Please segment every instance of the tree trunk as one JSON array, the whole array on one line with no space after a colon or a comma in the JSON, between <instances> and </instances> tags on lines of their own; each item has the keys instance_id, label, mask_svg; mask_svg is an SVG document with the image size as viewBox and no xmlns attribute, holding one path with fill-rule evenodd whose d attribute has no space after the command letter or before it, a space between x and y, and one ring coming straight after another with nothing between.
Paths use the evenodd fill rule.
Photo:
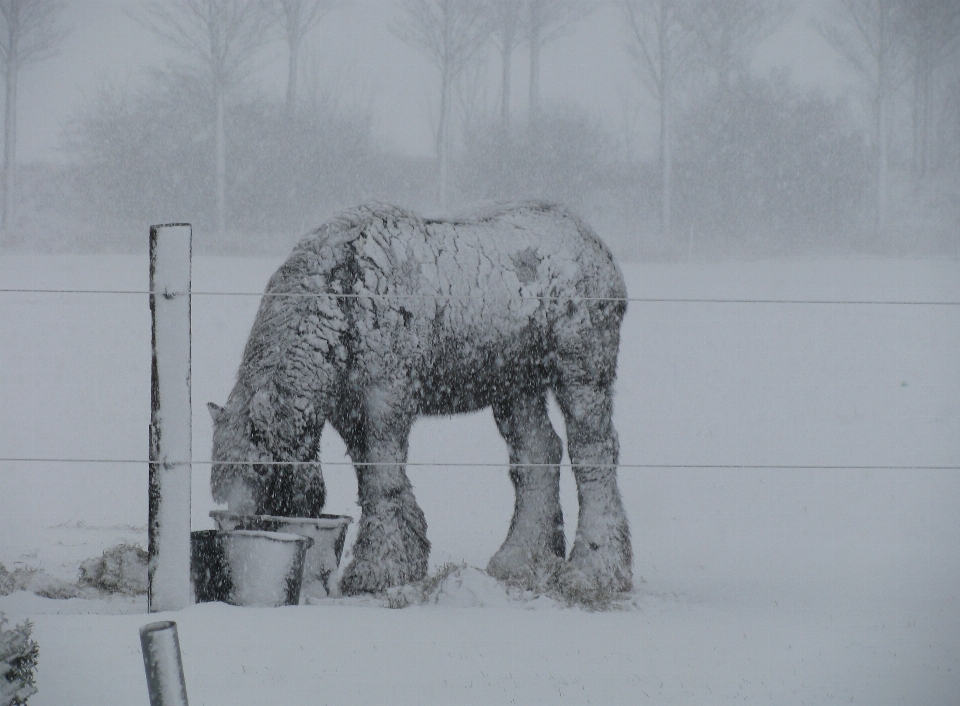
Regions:
<instances>
[{"instance_id":1,"label":"tree trunk","mask_svg":"<svg viewBox=\"0 0 960 706\"><path fill-rule=\"evenodd\" d=\"M883 235L886 229L888 158L887 124L888 94L891 80L890 69L891 40L887 14L890 4L881 0L877 7L879 14L877 42L877 61L876 130L877 150L875 230L878 237Z\"/></svg>"},{"instance_id":2,"label":"tree trunk","mask_svg":"<svg viewBox=\"0 0 960 706\"><path fill-rule=\"evenodd\" d=\"M718 87L720 92L723 97L729 96L730 88L730 76L733 66L733 62L731 42L729 34L731 30L725 23L721 23L719 30L720 33L717 39L717 52L715 59L717 64L716 69L718 73Z\"/></svg>"},{"instance_id":3,"label":"tree trunk","mask_svg":"<svg viewBox=\"0 0 960 706\"><path fill-rule=\"evenodd\" d=\"M447 130L450 86L451 80L446 66L444 68L442 76L440 112L437 141L438 165L438 198L441 211L445 211L447 207L447 181L448 177Z\"/></svg>"},{"instance_id":4,"label":"tree trunk","mask_svg":"<svg viewBox=\"0 0 960 706\"><path fill-rule=\"evenodd\" d=\"M921 85L919 58L914 59L918 62L914 69L913 82L912 123L912 164L914 176L920 178L921 169L920 162L920 103Z\"/></svg>"},{"instance_id":5,"label":"tree trunk","mask_svg":"<svg viewBox=\"0 0 960 706\"><path fill-rule=\"evenodd\" d=\"M10 42L6 72L5 129L4 159L3 172L3 208L0 226L5 230L12 225L14 217L15 189L16 119L16 109L18 69L18 57L17 38L14 31L11 27Z\"/></svg>"},{"instance_id":6,"label":"tree trunk","mask_svg":"<svg viewBox=\"0 0 960 706\"><path fill-rule=\"evenodd\" d=\"M672 229L672 147L670 97L669 90L666 90L661 98L660 105L660 160L661 182L661 210L660 215L662 236L668 237Z\"/></svg>"},{"instance_id":7,"label":"tree trunk","mask_svg":"<svg viewBox=\"0 0 960 706\"><path fill-rule=\"evenodd\" d=\"M535 122L539 115L540 102L539 91L539 64L540 42L540 0L530 0L530 65L529 88L529 117L531 122Z\"/></svg>"},{"instance_id":8,"label":"tree trunk","mask_svg":"<svg viewBox=\"0 0 960 706\"><path fill-rule=\"evenodd\" d=\"M216 105L215 145L216 159L215 169L216 173L216 205L217 233L221 238L225 235L226 227L226 193L225 142L224 113L224 91L222 86L217 86L215 99Z\"/></svg>"},{"instance_id":9,"label":"tree trunk","mask_svg":"<svg viewBox=\"0 0 960 706\"><path fill-rule=\"evenodd\" d=\"M926 177L929 166L929 143L930 121L930 74L932 73L929 62L925 59L922 69L921 77L920 114L919 176L922 180Z\"/></svg>"},{"instance_id":10,"label":"tree trunk","mask_svg":"<svg viewBox=\"0 0 960 706\"><path fill-rule=\"evenodd\" d=\"M509 133L511 80L512 36L509 40L505 39L502 55L501 103L501 129L505 140Z\"/></svg>"},{"instance_id":11,"label":"tree trunk","mask_svg":"<svg viewBox=\"0 0 960 706\"><path fill-rule=\"evenodd\" d=\"M673 69L670 62L669 41L669 19L666 12L666 6L662 2L661 9L660 25L658 36L660 67L660 142L659 146L661 186L660 221L662 237L668 238L672 229L672 171L671 114L670 105L672 89L671 73Z\"/></svg>"},{"instance_id":12,"label":"tree trunk","mask_svg":"<svg viewBox=\"0 0 960 706\"><path fill-rule=\"evenodd\" d=\"M928 48L921 45L916 50L913 84L914 91L912 108L913 146L912 152L914 173L915 177L921 180L925 178L927 174L929 159L930 95L930 76L932 71Z\"/></svg>"},{"instance_id":13,"label":"tree trunk","mask_svg":"<svg viewBox=\"0 0 960 706\"><path fill-rule=\"evenodd\" d=\"M297 38L289 37L288 75L286 97L286 109L288 116L292 116L294 113L296 102L297 85L299 42Z\"/></svg>"},{"instance_id":14,"label":"tree trunk","mask_svg":"<svg viewBox=\"0 0 960 706\"><path fill-rule=\"evenodd\" d=\"M887 164L888 160L887 137L887 119L886 115L887 109L885 92L881 90L878 102L877 129L876 205L875 226L877 236L883 236L886 226L887 194Z\"/></svg>"}]
</instances>

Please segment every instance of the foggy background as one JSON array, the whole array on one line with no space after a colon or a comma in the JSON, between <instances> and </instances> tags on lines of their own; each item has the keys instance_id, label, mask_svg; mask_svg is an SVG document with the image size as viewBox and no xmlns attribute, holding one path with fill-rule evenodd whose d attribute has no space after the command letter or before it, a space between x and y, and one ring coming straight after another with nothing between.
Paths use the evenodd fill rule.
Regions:
<instances>
[{"instance_id":1,"label":"foggy background","mask_svg":"<svg viewBox=\"0 0 960 706\"><path fill-rule=\"evenodd\" d=\"M148 224L190 221L199 252L282 254L303 234L340 209L374 198L430 213L453 211L482 200L540 198L563 202L589 220L621 259L674 261L788 255L862 254L958 257L960 243L960 5L954 0L526 0L277 0L273 2L184 0L148 2L21 0L19 25L6 16L0 42L7 88L2 242L6 251L144 251ZM20 35L11 54L12 26Z\"/></svg>"}]
</instances>

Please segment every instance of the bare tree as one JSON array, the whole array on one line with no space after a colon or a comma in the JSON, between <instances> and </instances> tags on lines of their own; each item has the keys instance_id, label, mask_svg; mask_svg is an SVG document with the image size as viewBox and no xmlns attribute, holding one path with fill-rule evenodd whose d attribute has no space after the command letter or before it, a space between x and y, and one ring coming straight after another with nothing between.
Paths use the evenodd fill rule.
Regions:
<instances>
[{"instance_id":1,"label":"bare tree","mask_svg":"<svg viewBox=\"0 0 960 706\"><path fill-rule=\"evenodd\" d=\"M903 80L905 63L902 41L903 16L899 0L836 0L825 20L815 23L818 31L856 74L864 88L873 124L872 130L875 155L875 229L877 234L882 234L886 226L888 166L888 111L893 94Z\"/></svg>"},{"instance_id":2,"label":"bare tree","mask_svg":"<svg viewBox=\"0 0 960 706\"><path fill-rule=\"evenodd\" d=\"M403 42L423 52L440 73L441 82L439 119L435 135L438 164L438 194L441 210L447 207L450 109L454 82L486 46L491 31L483 4L477 0L401 0L402 13L390 30Z\"/></svg>"},{"instance_id":3,"label":"bare tree","mask_svg":"<svg viewBox=\"0 0 960 706\"><path fill-rule=\"evenodd\" d=\"M489 84L488 80L489 66L486 53L482 53L473 61L469 62L463 73L456 83L454 93L456 98L455 102L460 114L461 135L466 135L474 133L487 121L491 113L489 106Z\"/></svg>"},{"instance_id":4,"label":"bare tree","mask_svg":"<svg viewBox=\"0 0 960 706\"><path fill-rule=\"evenodd\" d=\"M792 0L687 0L683 3L685 11L685 20L696 32L699 45L698 50L704 65L716 74L721 90L728 90L731 78L740 79L748 75L750 63L758 46L781 27L793 10Z\"/></svg>"},{"instance_id":5,"label":"bare tree","mask_svg":"<svg viewBox=\"0 0 960 706\"><path fill-rule=\"evenodd\" d=\"M538 116L540 108L540 52L542 47L561 36L598 7L598 3L593 0L527 0L527 39L530 49L529 94L530 118L533 122Z\"/></svg>"},{"instance_id":6,"label":"bare tree","mask_svg":"<svg viewBox=\"0 0 960 706\"><path fill-rule=\"evenodd\" d=\"M954 52L938 71L939 77L937 84L938 94L936 104L931 108L930 159L930 167L939 169L949 166L960 169L960 52ZM956 254L960 260L960 228L956 240L957 249Z\"/></svg>"},{"instance_id":7,"label":"bare tree","mask_svg":"<svg viewBox=\"0 0 960 706\"><path fill-rule=\"evenodd\" d=\"M491 0L488 9L491 16L490 21L493 40L501 55L502 63L500 101L500 115L501 127L504 137L509 134L512 60L512 53L523 40L521 18L522 3L517 0Z\"/></svg>"},{"instance_id":8,"label":"bare tree","mask_svg":"<svg viewBox=\"0 0 960 706\"><path fill-rule=\"evenodd\" d=\"M222 237L226 230L226 153L224 115L226 97L254 70L258 50L271 39L269 31L273 18L267 5L259 0L155 0L146 5L146 13L139 21L179 53L178 59L185 62L187 70L198 75L208 88L215 108L214 129L217 233Z\"/></svg>"},{"instance_id":9,"label":"bare tree","mask_svg":"<svg viewBox=\"0 0 960 706\"><path fill-rule=\"evenodd\" d=\"M659 168L661 188L660 203L660 219L661 231L665 236L671 232L673 179L672 172L672 109L678 80L689 65L691 30L684 24L681 6L684 0L620 0L620 7L630 35L628 49L646 86L659 105L660 112L659 131Z\"/></svg>"},{"instance_id":10,"label":"bare tree","mask_svg":"<svg viewBox=\"0 0 960 706\"><path fill-rule=\"evenodd\" d=\"M55 56L58 47L69 31L60 21L60 15L66 4L57 0L0 0L0 18L3 24L0 30L0 61L2 61L6 83L2 213L0 217L0 224L5 230L12 221L15 198L16 128L17 90L20 69L28 65Z\"/></svg>"},{"instance_id":11,"label":"bare tree","mask_svg":"<svg viewBox=\"0 0 960 706\"><path fill-rule=\"evenodd\" d=\"M322 19L333 10L345 4L345 0L278 0L283 33L288 46L288 72L286 96L286 111L291 115L295 107L297 96L297 83L299 67L299 53L303 40L308 33L319 25Z\"/></svg>"},{"instance_id":12,"label":"bare tree","mask_svg":"<svg viewBox=\"0 0 960 706\"><path fill-rule=\"evenodd\" d=\"M954 0L903 0L907 30L907 49L910 56L913 91L912 120L913 126L913 165L916 176L922 180L927 174L930 152L930 138L933 89L932 85L935 73L960 47L960 5Z\"/></svg>"}]
</instances>

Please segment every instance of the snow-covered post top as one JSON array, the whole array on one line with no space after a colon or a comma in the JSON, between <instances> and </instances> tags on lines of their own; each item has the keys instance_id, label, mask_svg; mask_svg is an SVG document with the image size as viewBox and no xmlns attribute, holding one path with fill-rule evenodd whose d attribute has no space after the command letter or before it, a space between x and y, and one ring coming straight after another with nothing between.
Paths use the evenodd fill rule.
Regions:
<instances>
[{"instance_id":1,"label":"snow-covered post top","mask_svg":"<svg viewBox=\"0 0 960 706\"><path fill-rule=\"evenodd\" d=\"M148 548L149 558L148 610L152 612L182 609L190 604L190 518L192 439L191 426L191 281L192 229L189 224L171 224L150 227L150 306L152 317L152 368L151 401Z\"/></svg>"}]
</instances>

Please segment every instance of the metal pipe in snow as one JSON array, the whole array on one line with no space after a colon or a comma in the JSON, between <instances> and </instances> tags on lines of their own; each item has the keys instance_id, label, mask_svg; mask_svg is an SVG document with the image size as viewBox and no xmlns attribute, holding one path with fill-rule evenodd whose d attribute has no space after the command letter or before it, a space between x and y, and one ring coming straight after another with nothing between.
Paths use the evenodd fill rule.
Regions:
<instances>
[{"instance_id":1,"label":"metal pipe in snow","mask_svg":"<svg viewBox=\"0 0 960 706\"><path fill-rule=\"evenodd\" d=\"M150 432L149 437L148 612L182 609L190 605L190 503L192 450L191 419L191 281L192 231L190 224L172 224L150 227L150 307L152 319L152 368Z\"/></svg>"},{"instance_id":2,"label":"metal pipe in snow","mask_svg":"<svg viewBox=\"0 0 960 706\"><path fill-rule=\"evenodd\" d=\"M188 706L187 695L176 623L172 621L162 621L148 624L140 627L140 637L149 696L151 706Z\"/></svg>"}]
</instances>

